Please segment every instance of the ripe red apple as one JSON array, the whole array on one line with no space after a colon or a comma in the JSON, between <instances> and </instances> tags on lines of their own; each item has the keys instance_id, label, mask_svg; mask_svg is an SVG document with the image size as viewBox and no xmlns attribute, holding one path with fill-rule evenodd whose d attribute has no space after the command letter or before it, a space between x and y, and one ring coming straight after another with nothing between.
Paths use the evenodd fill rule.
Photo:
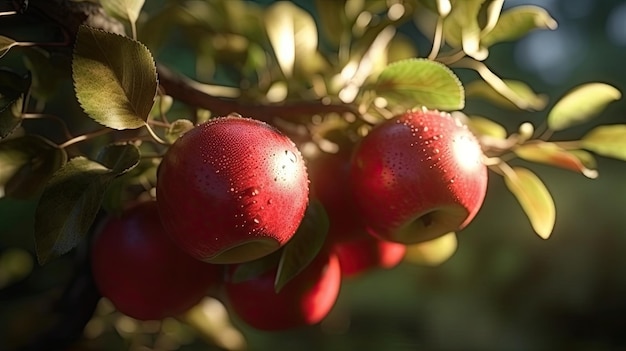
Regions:
<instances>
[{"instance_id":1,"label":"ripe red apple","mask_svg":"<svg viewBox=\"0 0 626 351\"><path fill-rule=\"evenodd\" d=\"M161 163L157 180L157 201L163 224L167 232L178 245L195 258L214 263L237 263L254 260L275 251L282 246L293 236L303 217L308 201L308 179L305 164L298 149L290 139L268 124L254 119L230 116L215 119L194 128L182 135L168 150Z\"/></svg>"},{"instance_id":2,"label":"ripe red apple","mask_svg":"<svg viewBox=\"0 0 626 351\"><path fill-rule=\"evenodd\" d=\"M328 314L335 303L340 289L341 277L339 262L335 254L322 251L302 272L290 281L277 294L274 289L274 283L276 276L276 269L271 269L261 275L239 283L225 282L226 295L233 311L245 322L252 327L262 330L283 330L315 324L319 322ZM237 267L233 266L231 272Z\"/></svg>"},{"instance_id":3,"label":"ripe red apple","mask_svg":"<svg viewBox=\"0 0 626 351\"><path fill-rule=\"evenodd\" d=\"M354 155L351 171L351 182L356 204L361 212L368 231L373 235L383 239L408 244L426 241L463 228L472 220L482 205L486 193L487 181L487 168L482 162L482 150L476 138L461 121L447 113L425 110L419 110L403 114L381 123L362 139Z\"/></svg>"},{"instance_id":4,"label":"ripe red apple","mask_svg":"<svg viewBox=\"0 0 626 351\"><path fill-rule=\"evenodd\" d=\"M406 251L406 247L404 244L381 240L365 233L362 237L345 242L335 244L331 249L336 253L339 260L341 271L343 277L351 277L378 268L390 269L398 265L404 258Z\"/></svg>"},{"instance_id":5,"label":"ripe red apple","mask_svg":"<svg viewBox=\"0 0 626 351\"><path fill-rule=\"evenodd\" d=\"M351 144L346 144L336 153L324 153L309 164L309 172L311 191L311 197L317 199L325 208L329 221L329 227L326 241L330 244L344 242L362 237L366 232L360 217L360 214L355 207L349 182L350 162L353 148Z\"/></svg>"},{"instance_id":6,"label":"ripe red apple","mask_svg":"<svg viewBox=\"0 0 626 351\"><path fill-rule=\"evenodd\" d=\"M91 260L93 277L101 294L109 299L119 311L131 317L142 320L155 320L178 315L198 303L205 295L210 287L220 281L220 266L210 264L199 261L186 254L172 242L164 231L159 218L157 204L153 201L139 203L128 209L119 217L109 217L93 238Z\"/></svg>"}]
</instances>

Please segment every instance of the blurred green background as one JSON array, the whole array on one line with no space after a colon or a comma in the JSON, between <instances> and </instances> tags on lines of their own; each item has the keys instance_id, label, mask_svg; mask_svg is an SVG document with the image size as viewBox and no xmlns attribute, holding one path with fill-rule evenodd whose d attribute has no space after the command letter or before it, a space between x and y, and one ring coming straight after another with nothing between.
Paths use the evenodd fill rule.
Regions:
<instances>
[{"instance_id":1,"label":"blurred green background","mask_svg":"<svg viewBox=\"0 0 626 351\"><path fill-rule=\"evenodd\" d=\"M492 175L485 204L474 222L459 234L459 247L452 259L437 267L427 267L405 263L392 271L380 271L345 282L335 309L319 327L282 333L266 333L253 330L234 320L245 336L250 350L350 350L373 351L428 350L613 350L626 348L626 180L626 163L600 157L598 179L590 180L571 172L532 165L554 197L557 209L557 222L551 238L545 241L535 235L519 205L506 189L501 178ZM487 61L492 70L506 78L524 80L538 92L549 95L551 104L574 86L591 81L607 82L626 93L626 2L615 0L535 0L535 4L545 7L560 25L557 31L537 31L518 42L496 45ZM43 267L37 266L34 256L32 220L35 208L35 202L1 199L0 207L0 351L8 338L28 338L29 324L46 325L50 299L57 296L70 275L71 258L58 259ZM513 112L470 101L465 112L492 116L512 133L522 121L540 122L546 113ZM626 123L626 100L613 104L594 122L556 134L555 139L579 138L596 124ZM118 350L129 346L113 329L84 345L85 349ZM188 339L182 350L212 350L202 339ZM10 280L33 268L29 278L12 284ZM530 3L534 1L506 0L505 7ZM311 1L295 1L301 6L312 10ZM165 51L164 56L170 62L174 56ZM147 1L147 6L158 6L156 1Z\"/></svg>"}]
</instances>

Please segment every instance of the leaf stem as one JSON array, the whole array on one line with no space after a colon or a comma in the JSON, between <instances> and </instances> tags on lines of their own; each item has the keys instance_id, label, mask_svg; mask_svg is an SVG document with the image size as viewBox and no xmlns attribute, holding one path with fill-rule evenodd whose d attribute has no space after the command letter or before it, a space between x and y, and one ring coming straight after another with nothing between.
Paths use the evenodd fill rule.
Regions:
<instances>
[{"instance_id":1,"label":"leaf stem","mask_svg":"<svg viewBox=\"0 0 626 351\"><path fill-rule=\"evenodd\" d=\"M49 119L54 121L58 123L61 127L65 137L69 139L73 138L64 120L55 115L35 113L23 113L22 116L23 119Z\"/></svg>"},{"instance_id":2,"label":"leaf stem","mask_svg":"<svg viewBox=\"0 0 626 351\"><path fill-rule=\"evenodd\" d=\"M92 132L80 135L68 140L60 145L59 144L59 148L65 148L71 145L84 141L89 140L94 138L108 133L112 131L111 129L107 128L103 128Z\"/></svg>"},{"instance_id":3,"label":"leaf stem","mask_svg":"<svg viewBox=\"0 0 626 351\"><path fill-rule=\"evenodd\" d=\"M434 37L433 38L433 44L431 50L431 51L428 56L429 61L430 60L434 60L438 55L440 50L443 43L443 17L440 16L437 21L435 29Z\"/></svg>"},{"instance_id":4,"label":"leaf stem","mask_svg":"<svg viewBox=\"0 0 626 351\"><path fill-rule=\"evenodd\" d=\"M149 133L156 142L163 145L170 145L166 141L160 138L154 131L150 125L151 124L146 123L145 126Z\"/></svg>"},{"instance_id":5,"label":"leaf stem","mask_svg":"<svg viewBox=\"0 0 626 351\"><path fill-rule=\"evenodd\" d=\"M505 82L488 68L484 63L468 58L463 58L457 62L457 65L462 68L467 68L475 70L490 86L503 96L515 104L519 108L524 110L529 108L529 104L523 99L519 98L515 92L507 86Z\"/></svg>"}]
</instances>

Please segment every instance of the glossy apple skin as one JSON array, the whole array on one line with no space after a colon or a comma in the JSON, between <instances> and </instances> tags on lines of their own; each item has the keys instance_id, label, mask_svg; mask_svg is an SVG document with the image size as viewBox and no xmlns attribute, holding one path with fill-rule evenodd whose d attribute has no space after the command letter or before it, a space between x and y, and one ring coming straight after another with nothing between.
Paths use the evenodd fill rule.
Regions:
<instances>
[{"instance_id":1,"label":"glossy apple skin","mask_svg":"<svg viewBox=\"0 0 626 351\"><path fill-rule=\"evenodd\" d=\"M406 251L406 246L403 244L382 240L366 234L359 238L344 242L335 244L332 249L337 255L341 269L342 277L354 277L375 269L390 269L396 267L404 258Z\"/></svg>"},{"instance_id":2,"label":"glossy apple skin","mask_svg":"<svg viewBox=\"0 0 626 351\"><path fill-rule=\"evenodd\" d=\"M474 218L483 203L487 186L487 168L482 162L482 151L477 140L464 124L449 114L436 111L420 110L403 114L381 123L362 139L353 157L350 177L355 200L369 233L382 239L408 244L426 241L463 228Z\"/></svg>"},{"instance_id":3,"label":"glossy apple skin","mask_svg":"<svg viewBox=\"0 0 626 351\"><path fill-rule=\"evenodd\" d=\"M168 150L161 163L157 180L157 201L164 226L171 238L184 250L197 259L215 263L238 263L252 260L266 255L280 248L293 236L301 221L308 203L308 177L303 158L294 143L286 136L266 123L253 119L238 117L221 117L198 126L182 135Z\"/></svg>"},{"instance_id":4,"label":"glossy apple skin","mask_svg":"<svg viewBox=\"0 0 626 351\"><path fill-rule=\"evenodd\" d=\"M323 205L329 220L329 227L326 241L328 245L349 241L362 237L366 232L358 211L355 206L350 185L350 162L353 149L352 145L346 145L337 153L325 153L311 162L308 168L310 177L311 197L316 199Z\"/></svg>"},{"instance_id":5,"label":"glossy apple skin","mask_svg":"<svg viewBox=\"0 0 626 351\"><path fill-rule=\"evenodd\" d=\"M323 250L303 271L289 282L277 294L274 289L274 283L276 275L276 269L272 269L256 277L239 283L225 282L225 292L231 308L240 319L256 329L270 331L278 331L313 325L320 322L330 311L334 305L339 293L341 281L341 276L339 262L336 255ZM233 266L231 272L237 267Z\"/></svg>"},{"instance_id":6,"label":"glossy apple skin","mask_svg":"<svg viewBox=\"0 0 626 351\"><path fill-rule=\"evenodd\" d=\"M120 312L139 320L155 320L178 315L198 303L206 294L209 288L220 282L221 266L201 262L187 255L171 241L164 231L160 222L156 202L150 201L135 205L127 210L119 217L109 217L93 238L91 261L94 280L101 294L112 302Z\"/></svg>"}]
</instances>

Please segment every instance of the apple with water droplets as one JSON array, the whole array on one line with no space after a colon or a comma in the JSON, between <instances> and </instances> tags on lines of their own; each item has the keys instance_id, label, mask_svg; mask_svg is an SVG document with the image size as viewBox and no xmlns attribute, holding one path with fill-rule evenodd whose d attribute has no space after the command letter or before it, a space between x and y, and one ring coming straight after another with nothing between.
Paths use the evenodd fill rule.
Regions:
<instances>
[{"instance_id":1,"label":"apple with water droplets","mask_svg":"<svg viewBox=\"0 0 626 351\"><path fill-rule=\"evenodd\" d=\"M280 291L276 293L274 285L278 267L273 267L257 276L241 282L234 282L227 279L224 285L228 303L237 316L249 325L259 330L278 331L318 324L330 311L335 304L339 293L341 282L341 275L339 262L337 256L333 253L323 250L315 258L306 268L286 284ZM229 277L237 268L237 264L229 267Z\"/></svg>"},{"instance_id":2,"label":"apple with water droplets","mask_svg":"<svg viewBox=\"0 0 626 351\"><path fill-rule=\"evenodd\" d=\"M239 116L228 116L213 119L188 131L172 144L163 158L158 171L156 192L159 209L164 227L172 239L184 250L197 259L213 263L237 263L249 261L268 255L283 246L293 236L301 221L308 203L308 177L304 161L296 145L286 136L265 122Z\"/></svg>"},{"instance_id":3,"label":"apple with water droplets","mask_svg":"<svg viewBox=\"0 0 626 351\"><path fill-rule=\"evenodd\" d=\"M362 215L369 233L382 239L408 244L426 241L465 228L475 216L483 203L487 187L487 169L483 161L483 154L478 140L458 118L443 112L423 109L408 112L385 121L371 130L360 142L353 157L350 177L355 203Z\"/></svg>"},{"instance_id":4,"label":"apple with water droplets","mask_svg":"<svg viewBox=\"0 0 626 351\"><path fill-rule=\"evenodd\" d=\"M109 216L94 236L91 249L91 266L94 280L101 294L109 299L119 311L131 317L142 320L157 320L169 317L174 317L195 305L207 294L209 289L221 282L222 266L201 262L189 256L174 244L165 232L161 224L156 203L152 200L133 205L122 212L120 216Z\"/></svg>"}]
</instances>

